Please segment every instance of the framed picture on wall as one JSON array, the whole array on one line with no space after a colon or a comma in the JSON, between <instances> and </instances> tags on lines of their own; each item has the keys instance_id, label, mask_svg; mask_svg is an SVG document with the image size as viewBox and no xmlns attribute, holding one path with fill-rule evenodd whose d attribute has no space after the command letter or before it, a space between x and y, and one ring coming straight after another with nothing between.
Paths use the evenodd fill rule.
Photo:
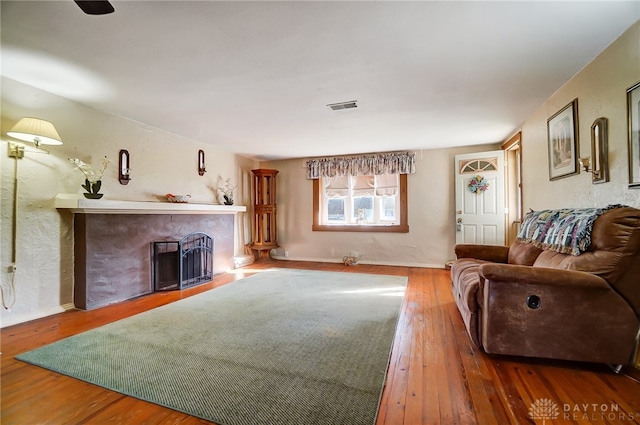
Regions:
<instances>
[{"instance_id":1,"label":"framed picture on wall","mask_svg":"<svg viewBox=\"0 0 640 425\"><path fill-rule=\"evenodd\" d=\"M579 100L575 99L547 120L548 147L549 163L549 179L554 180L566 177L571 175L578 174L578 154L577 150L578 144L578 117L577 113L578 101Z\"/></svg>"},{"instance_id":2,"label":"framed picture on wall","mask_svg":"<svg viewBox=\"0 0 640 425\"><path fill-rule=\"evenodd\" d=\"M629 181L629 187L634 188L640 188L640 81L627 90L628 131L628 141Z\"/></svg>"}]
</instances>

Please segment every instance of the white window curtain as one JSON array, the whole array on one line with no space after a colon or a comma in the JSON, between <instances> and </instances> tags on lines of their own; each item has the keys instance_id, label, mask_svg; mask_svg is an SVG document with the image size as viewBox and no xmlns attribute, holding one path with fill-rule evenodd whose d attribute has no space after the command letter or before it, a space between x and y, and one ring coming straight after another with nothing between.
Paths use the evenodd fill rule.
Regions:
<instances>
[{"instance_id":1,"label":"white window curtain","mask_svg":"<svg viewBox=\"0 0 640 425\"><path fill-rule=\"evenodd\" d=\"M335 176L328 178L324 179L325 185L325 195L331 198L336 197L349 196L348 176Z\"/></svg>"},{"instance_id":2,"label":"white window curtain","mask_svg":"<svg viewBox=\"0 0 640 425\"><path fill-rule=\"evenodd\" d=\"M398 192L398 177L393 174L386 174L382 175L375 176L376 196L395 196Z\"/></svg>"},{"instance_id":3,"label":"white window curtain","mask_svg":"<svg viewBox=\"0 0 640 425\"><path fill-rule=\"evenodd\" d=\"M350 157L339 157L314 159L306 161L307 175L307 179L317 179L323 177L346 176L354 176L392 174L410 174L415 173L415 152L401 152L399 153L391 153Z\"/></svg>"},{"instance_id":4,"label":"white window curtain","mask_svg":"<svg viewBox=\"0 0 640 425\"><path fill-rule=\"evenodd\" d=\"M323 179L325 196L331 198L351 196L355 197L372 196L395 196L398 192L398 175L390 174L376 176L336 176Z\"/></svg>"},{"instance_id":5,"label":"white window curtain","mask_svg":"<svg viewBox=\"0 0 640 425\"><path fill-rule=\"evenodd\" d=\"M358 176L352 177L352 196L357 197L369 196L373 196L375 192L374 176L370 175L368 176Z\"/></svg>"}]
</instances>

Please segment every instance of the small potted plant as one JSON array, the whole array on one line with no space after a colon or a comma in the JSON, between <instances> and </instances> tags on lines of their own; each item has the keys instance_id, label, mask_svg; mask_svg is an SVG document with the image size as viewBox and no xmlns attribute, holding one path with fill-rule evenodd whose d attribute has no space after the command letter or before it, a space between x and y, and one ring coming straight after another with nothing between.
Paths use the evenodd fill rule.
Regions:
<instances>
[{"instance_id":1,"label":"small potted plant","mask_svg":"<svg viewBox=\"0 0 640 425\"><path fill-rule=\"evenodd\" d=\"M230 181L230 178L229 178L225 180L225 185L222 187L217 189L223 197L225 206L226 205L233 205L234 203L234 191L237 187L237 185L232 185Z\"/></svg>"},{"instance_id":2,"label":"small potted plant","mask_svg":"<svg viewBox=\"0 0 640 425\"><path fill-rule=\"evenodd\" d=\"M102 169L97 172L93 170L90 165L76 158L68 158L69 162L75 165L85 176L85 184L80 186L86 191L83 195L88 199L100 199L104 195L99 193L101 186L101 180L104 172L109 163L109 159L105 156L102 161Z\"/></svg>"}]
</instances>

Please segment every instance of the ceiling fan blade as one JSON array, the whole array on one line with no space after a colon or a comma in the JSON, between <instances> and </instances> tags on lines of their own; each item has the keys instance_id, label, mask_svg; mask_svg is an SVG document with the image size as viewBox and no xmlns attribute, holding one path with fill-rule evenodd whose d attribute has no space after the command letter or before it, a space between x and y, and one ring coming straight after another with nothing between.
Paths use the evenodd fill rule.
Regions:
<instances>
[{"instance_id":1,"label":"ceiling fan blade","mask_svg":"<svg viewBox=\"0 0 640 425\"><path fill-rule=\"evenodd\" d=\"M84 13L91 15L102 15L112 13L115 11L114 7L106 0L74 0L77 5L81 8Z\"/></svg>"}]
</instances>

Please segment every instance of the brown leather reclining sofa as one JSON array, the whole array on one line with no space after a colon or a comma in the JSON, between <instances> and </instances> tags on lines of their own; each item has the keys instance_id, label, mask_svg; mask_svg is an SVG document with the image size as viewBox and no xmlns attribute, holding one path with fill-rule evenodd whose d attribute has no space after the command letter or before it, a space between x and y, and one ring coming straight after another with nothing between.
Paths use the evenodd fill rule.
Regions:
<instances>
[{"instance_id":1,"label":"brown leather reclining sofa","mask_svg":"<svg viewBox=\"0 0 640 425\"><path fill-rule=\"evenodd\" d=\"M579 255L566 254L540 248L529 242L517 239L511 246L456 245L455 250L457 260L451 266L453 290L456 303L473 343L488 353L604 363L621 366L633 363L640 329L640 210L628 207L605 210L592 224L590 247Z\"/></svg>"}]
</instances>

